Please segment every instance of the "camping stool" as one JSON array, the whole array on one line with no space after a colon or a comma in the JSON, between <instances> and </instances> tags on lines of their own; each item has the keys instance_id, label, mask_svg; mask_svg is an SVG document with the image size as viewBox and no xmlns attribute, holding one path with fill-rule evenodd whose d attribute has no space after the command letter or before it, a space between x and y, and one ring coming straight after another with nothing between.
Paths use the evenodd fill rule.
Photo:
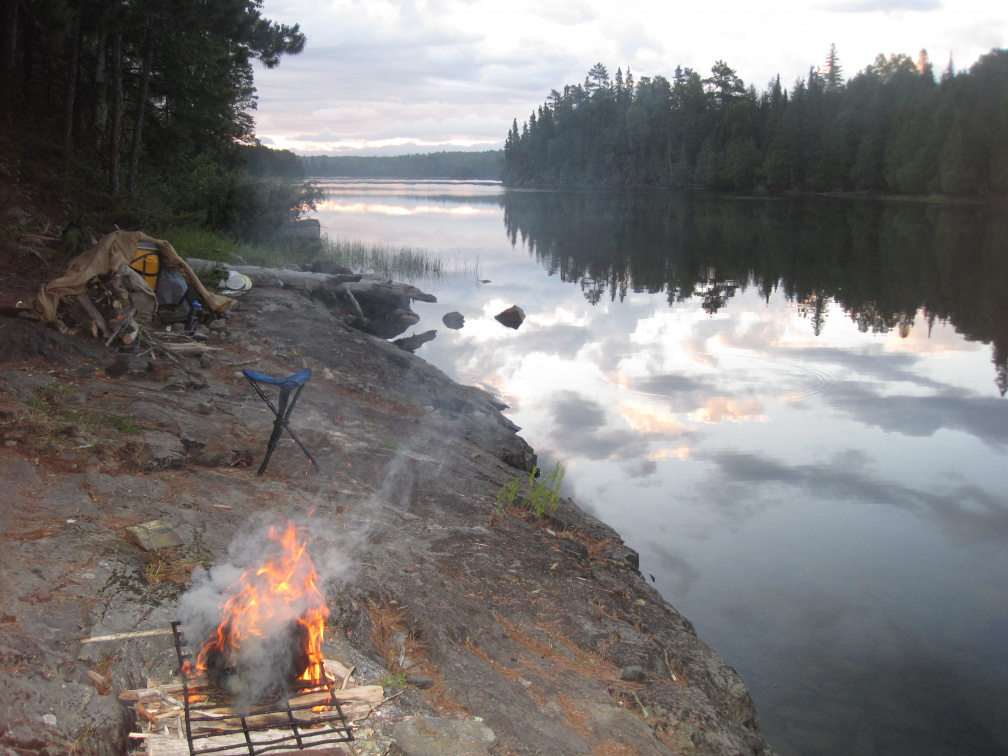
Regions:
<instances>
[{"instance_id":1,"label":"camping stool","mask_svg":"<svg viewBox=\"0 0 1008 756\"><path fill-rule=\"evenodd\" d=\"M320 469L313 456L289 426L289 420L301 391L313 372L309 369L304 369L286 378L277 378L244 368L242 373L274 413L275 419L265 458L256 475L262 475L265 470L281 434L286 430L316 468ZM278 406L274 405L264 392L260 384L280 386Z\"/></svg>"}]
</instances>

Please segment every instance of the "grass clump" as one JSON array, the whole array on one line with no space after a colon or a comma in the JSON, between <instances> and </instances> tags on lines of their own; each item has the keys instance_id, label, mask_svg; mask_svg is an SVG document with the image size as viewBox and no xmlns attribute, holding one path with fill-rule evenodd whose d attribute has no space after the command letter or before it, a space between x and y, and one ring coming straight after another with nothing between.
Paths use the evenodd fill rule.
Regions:
<instances>
[{"instance_id":1,"label":"grass clump","mask_svg":"<svg viewBox=\"0 0 1008 756\"><path fill-rule=\"evenodd\" d=\"M450 260L425 250L406 246L396 247L379 243L369 243L337 237L333 238L326 236L322 239L320 258L332 261L356 273L369 274L386 278L396 278L412 282L419 281L438 281L452 277L464 277L479 278L479 261Z\"/></svg>"},{"instance_id":2,"label":"grass clump","mask_svg":"<svg viewBox=\"0 0 1008 756\"><path fill-rule=\"evenodd\" d=\"M524 507L540 519L553 515L557 510L560 498L559 491L567 470L559 460L550 473L542 475L540 481L536 478L541 475L538 467L533 468L527 479L527 488L522 498ZM522 477L517 477L509 483L501 487L496 499L496 505L498 509L505 512L514 507L523 481Z\"/></svg>"},{"instance_id":3,"label":"grass clump","mask_svg":"<svg viewBox=\"0 0 1008 756\"><path fill-rule=\"evenodd\" d=\"M405 246L399 247L350 239L323 236L321 242L308 239L280 238L268 243L241 241L225 233L198 228L178 227L165 231L164 236L183 258L193 257L233 265L252 265L274 268L289 264L306 267L319 260L331 261L355 273L414 282L435 282L454 277L479 278L479 261L457 261L421 249Z\"/></svg>"}]
</instances>

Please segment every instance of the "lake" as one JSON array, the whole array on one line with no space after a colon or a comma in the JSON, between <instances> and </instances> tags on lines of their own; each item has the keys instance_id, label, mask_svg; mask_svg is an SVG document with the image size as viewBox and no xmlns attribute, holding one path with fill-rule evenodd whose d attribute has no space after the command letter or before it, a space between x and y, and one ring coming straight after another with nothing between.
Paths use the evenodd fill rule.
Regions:
<instances>
[{"instance_id":1,"label":"lake","mask_svg":"<svg viewBox=\"0 0 1008 756\"><path fill-rule=\"evenodd\" d=\"M459 382L482 386L500 397L547 469L560 460L567 468L566 494L617 530L641 556L641 572L747 680L767 736L779 754L1008 754L1008 295L1008 213L1004 207L806 198L737 198L699 193L511 192L492 182L326 182L330 195L317 214L328 235L416 247L443 257L451 271L440 279L415 282L440 300L413 306L423 319L410 333L437 328L437 337L417 352ZM502 327L492 316L515 303L528 315L518 331ZM450 331L440 320L450 310L464 314L465 328Z\"/></svg>"}]
</instances>

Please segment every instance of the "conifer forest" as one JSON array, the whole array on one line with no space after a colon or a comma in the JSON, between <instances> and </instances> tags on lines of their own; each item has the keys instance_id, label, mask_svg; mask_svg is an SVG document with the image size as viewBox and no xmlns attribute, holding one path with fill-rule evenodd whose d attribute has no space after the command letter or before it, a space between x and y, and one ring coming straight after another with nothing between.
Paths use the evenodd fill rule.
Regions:
<instances>
[{"instance_id":1,"label":"conifer forest","mask_svg":"<svg viewBox=\"0 0 1008 756\"><path fill-rule=\"evenodd\" d=\"M670 80L660 75L637 78L619 68L613 78L604 64L595 64L583 83L552 90L544 103L520 127L516 119L507 136L502 179L511 186L673 187L696 186L747 191L875 192L888 194L969 196L1008 195L1008 50L995 49L980 58L967 72L954 72L951 64L938 76L925 50L915 60L906 54L878 55L873 63L847 80L835 46L831 46L824 62L787 88L778 75L761 93L745 83L727 63L717 60L707 77L689 68L677 67Z\"/></svg>"}]
</instances>

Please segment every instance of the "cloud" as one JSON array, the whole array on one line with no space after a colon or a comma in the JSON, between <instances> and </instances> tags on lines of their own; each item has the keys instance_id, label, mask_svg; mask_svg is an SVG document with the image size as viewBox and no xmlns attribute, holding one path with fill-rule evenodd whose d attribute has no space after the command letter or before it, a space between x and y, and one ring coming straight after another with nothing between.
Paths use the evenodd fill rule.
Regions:
<instances>
[{"instance_id":1,"label":"cloud","mask_svg":"<svg viewBox=\"0 0 1008 756\"><path fill-rule=\"evenodd\" d=\"M554 394L550 403L549 413L557 430L566 433L597 433L606 423L604 410L600 404L573 391L561 391Z\"/></svg>"},{"instance_id":2,"label":"cloud","mask_svg":"<svg viewBox=\"0 0 1008 756\"><path fill-rule=\"evenodd\" d=\"M538 12L542 19L566 26L574 26L591 23L599 17L591 3L584 0L554 0L550 2L544 2L540 4Z\"/></svg>"},{"instance_id":3,"label":"cloud","mask_svg":"<svg viewBox=\"0 0 1008 756\"><path fill-rule=\"evenodd\" d=\"M921 490L878 478L869 472L870 461L861 451L851 450L822 463L788 464L763 454L720 452L696 454L698 458L714 464L718 472L711 476L702 497L728 513L734 514L740 506L737 496L745 490L751 508L756 505L753 488L778 485L796 489L795 495L811 501L844 501L891 506L914 512L930 520L947 535L965 543L994 543L1008 538L1008 509L1002 499L974 485L949 486L944 489Z\"/></svg>"},{"instance_id":4,"label":"cloud","mask_svg":"<svg viewBox=\"0 0 1008 756\"><path fill-rule=\"evenodd\" d=\"M710 387L707 383L685 375L676 373L660 373L641 376L635 376L628 379L625 387L634 392L666 397L690 397L699 400L709 395ZM695 405L697 402L689 402Z\"/></svg>"},{"instance_id":5,"label":"cloud","mask_svg":"<svg viewBox=\"0 0 1008 756\"><path fill-rule=\"evenodd\" d=\"M809 67L821 61L831 41L836 42L849 75L872 61L878 52L900 50L913 53L924 43L937 61L953 53L958 66L969 65L978 55L1004 44L1004 34L983 4L965 1L950 9L937 0L826 0L827 4L801 3L784 14L753 5L726 14L718 5L697 6L684 16L672 3L648 8L646 18L621 6L586 0L514 0L508 4L483 0L334 0L324 3L289 0L270 0L264 10L268 18L283 23L299 23L309 39L304 54L285 59L277 69L256 71L260 102L256 120L259 137L278 144L323 143L318 133L328 126L346 144L342 149L370 149L373 141L397 138L409 140L399 150L406 153L422 143L453 144L461 140L501 147L512 120L524 121L552 89L582 82L590 66L600 60L611 70L631 68L636 76L670 76L679 63L705 73L716 58L727 60L745 81L761 86L779 73L785 83L806 75ZM785 50L770 50L758 40L782 33L795 42ZM870 30L864 27L862 15L877 12Z\"/></svg>"},{"instance_id":6,"label":"cloud","mask_svg":"<svg viewBox=\"0 0 1008 756\"><path fill-rule=\"evenodd\" d=\"M660 567L664 573L662 577L671 578L672 583L671 588L672 594L678 598L682 598L688 594L700 575L699 571L682 557L672 552L668 547L656 542L650 541L648 545L651 554L658 558Z\"/></svg>"},{"instance_id":7,"label":"cloud","mask_svg":"<svg viewBox=\"0 0 1008 756\"><path fill-rule=\"evenodd\" d=\"M850 2L844 2L831 5L828 9L842 13L860 13L914 11L927 12L941 10L944 6L940 0L854 0Z\"/></svg>"},{"instance_id":8,"label":"cloud","mask_svg":"<svg viewBox=\"0 0 1008 756\"><path fill-rule=\"evenodd\" d=\"M548 397L544 411L549 418L550 447L567 456L576 456L595 461L609 459L629 463L624 469L630 477L638 478L652 476L658 470L653 457L682 456L678 452L673 455L665 454L658 446L667 447L672 440L687 448L695 444L698 433L667 422L664 414L655 416L647 423L641 419L639 410L624 419L631 421L631 428L613 428L602 404L572 391L556 391ZM622 415L627 415L629 406L624 404L620 408Z\"/></svg>"},{"instance_id":9,"label":"cloud","mask_svg":"<svg viewBox=\"0 0 1008 756\"><path fill-rule=\"evenodd\" d=\"M833 385L824 393L823 400L835 409L852 417L864 425L916 437L930 436L941 430L952 430L968 434L992 446L999 447L1008 446L1008 404L1001 398L965 394L946 389L942 394L927 396L891 395L883 394L864 383L845 382Z\"/></svg>"}]
</instances>

